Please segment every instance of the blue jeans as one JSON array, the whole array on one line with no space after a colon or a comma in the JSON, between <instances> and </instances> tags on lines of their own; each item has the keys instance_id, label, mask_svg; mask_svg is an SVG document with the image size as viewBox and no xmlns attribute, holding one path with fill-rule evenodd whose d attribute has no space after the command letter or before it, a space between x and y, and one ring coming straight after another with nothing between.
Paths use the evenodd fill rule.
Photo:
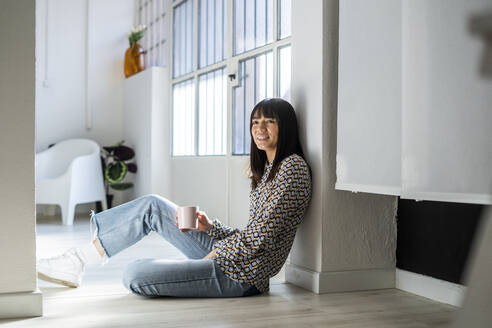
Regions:
<instances>
[{"instance_id":1,"label":"blue jeans","mask_svg":"<svg viewBox=\"0 0 492 328\"><path fill-rule=\"evenodd\" d=\"M185 297L237 297L255 295L260 293L254 285L235 281L226 276L213 259L202 259L212 251L215 240L204 232L191 230L187 232L182 232L175 225L176 209L177 205L161 196L153 194L149 194L96 214L92 211L91 218L97 227L97 236L108 258L137 242L153 230L187 256L187 260L139 259L129 264L125 271L123 279L124 285L133 293L150 297L164 296Z\"/></svg>"}]
</instances>

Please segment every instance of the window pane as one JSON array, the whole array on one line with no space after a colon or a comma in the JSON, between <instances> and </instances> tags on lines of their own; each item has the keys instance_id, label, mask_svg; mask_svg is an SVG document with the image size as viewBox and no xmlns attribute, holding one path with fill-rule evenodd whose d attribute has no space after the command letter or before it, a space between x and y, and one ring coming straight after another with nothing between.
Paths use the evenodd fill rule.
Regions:
<instances>
[{"instance_id":1,"label":"window pane","mask_svg":"<svg viewBox=\"0 0 492 328\"><path fill-rule=\"evenodd\" d=\"M256 62L255 73L256 81L257 81L255 89L256 91L254 102L257 103L261 100L265 98L266 98L267 91L266 68L267 63L266 60L266 56L258 56Z\"/></svg>"},{"instance_id":2,"label":"window pane","mask_svg":"<svg viewBox=\"0 0 492 328\"><path fill-rule=\"evenodd\" d=\"M179 17L180 9L176 7L173 11L174 22L173 29L173 76L175 76L179 75L178 69L179 65L179 60L181 59L180 52L180 44L178 38L177 39L178 34L178 30L177 26L179 25L178 19L179 21Z\"/></svg>"},{"instance_id":3,"label":"window pane","mask_svg":"<svg viewBox=\"0 0 492 328\"><path fill-rule=\"evenodd\" d=\"M173 45L173 76L176 77L191 72L193 69L193 0L187 0L174 8Z\"/></svg>"},{"instance_id":4,"label":"window pane","mask_svg":"<svg viewBox=\"0 0 492 328\"><path fill-rule=\"evenodd\" d=\"M266 16L267 22L266 26L267 34L266 39L266 43L270 43L273 42L273 17L274 13L273 8L273 1L275 0L267 0L266 5Z\"/></svg>"},{"instance_id":5,"label":"window pane","mask_svg":"<svg viewBox=\"0 0 492 328\"><path fill-rule=\"evenodd\" d=\"M199 155L224 155L226 152L225 142L226 138L226 83L225 69L220 69L199 76Z\"/></svg>"},{"instance_id":6,"label":"window pane","mask_svg":"<svg viewBox=\"0 0 492 328\"><path fill-rule=\"evenodd\" d=\"M179 38L179 47L180 51L179 64L179 75L181 75L185 73L186 54L186 22L185 18L186 12L186 8L183 3L183 5L181 5L179 16L178 16L180 20L178 26L180 27L179 32L176 37Z\"/></svg>"},{"instance_id":7,"label":"window pane","mask_svg":"<svg viewBox=\"0 0 492 328\"><path fill-rule=\"evenodd\" d=\"M195 89L193 79L192 79L173 85L173 155L177 156L182 155L195 155Z\"/></svg>"},{"instance_id":8,"label":"window pane","mask_svg":"<svg viewBox=\"0 0 492 328\"><path fill-rule=\"evenodd\" d=\"M224 59L225 51L225 42L224 42L226 34L225 33L225 25L227 21L226 16L226 0L215 0L215 59L212 59L214 63L220 62Z\"/></svg>"},{"instance_id":9,"label":"window pane","mask_svg":"<svg viewBox=\"0 0 492 328\"><path fill-rule=\"evenodd\" d=\"M278 4L279 6L279 11L280 15L279 20L279 39L282 39L291 35L291 0L279 0Z\"/></svg>"},{"instance_id":10,"label":"window pane","mask_svg":"<svg viewBox=\"0 0 492 328\"><path fill-rule=\"evenodd\" d=\"M234 0L234 47L234 54L240 54L246 51L257 48L269 43L273 42L273 0Z\"/></svg>"},{"instance_id":11,"label":"window pane","mask_svg":"<svg viewBox=\"0 0 492 328\"><path fill-rule=\"evenodd\" d=\"M240 82L238 87L234 89L234 97L233 110L234 116L233 120L234 124L233 129L233 154L249 154L250 146L249 118L254 105L265 98L273 97L273 53L269 52L240 62L239 69L239 76Z\"/></svg>"},{"instance_id":12,"label":"window pane","mask_svg":"<svg viewBox=\"0 0 492 328\"><path fill-rule=\"evenodd\" d=\"M284 99L290 102L291 96L291 47L290 45L279 49L279 66L278 70L279 74L279 96Z\"/></svg>"},{"instance_id":13,"label":"window pane","mask_svg":"<svg viewBox=\"0 0 492 328\"><path fill-rule=\"evenodd\" d=\"M234 114L233 121L233 154L244 154L244 136L243 138L244 130L244 99L245 89L243 85L244 81L243 73L245 68L245 63L244 61L239 64L239 87L234 88L234 101L233 110Z\"/></svg>"},{"instance_id":14,"label":"window pane","mask_svg":"<svg viewBox=\"0 0 492 328\"><path fill-rule=\"evenodd\" d=\"M200 40L199 41L199 67L203 67L207 65L207 40L208 36L207 31L207 18L208 20L207 10L208 0L200 0L199 5L199 29L200 27L199 36Z\"/></svg>"},{"instance_id":15,"label":"window pane","mask_svg":"<svg viewBox=\"0 0 492 328\"><path fill-rule=\"evenodd\" d=\"M245 51L255 48L255 24L256 20L254 19L255 15L255 3L258 1L252 0L245 0L245 28L244 34L245 42Z\"/></svg>"},{"instance_id":16,"label":"window pane","mask_svg":"<svg viewBox=\"0 0 492 328\"><path fill-rule=\"evenodd\" d=\"M215 23L214 25L215 18L214 13L215 15L214 5L215 7L215 0L207 0L207 27L206 31L207 35L207 61L206 65L213 62L214 57L215 45L215 41L214 37L215 35L214 31Z\"/></svg>"},{"instance_id":17,"label":"window pane","mask_svg":"<svg viewBox=\"0 0 492 328\"><path fill-rule=\"evenodd\" d=\"M245 12L244 9L244 0L235 0L234 3L234 25L233 23L234 29L234 53L237 54L244 52L244 30L245 32L244 17Z\"/></svg>"},{"instance_id":18,"label":"window pane","mask_svg":"<svg viewBox=\"0 0 492 328\"><path fill-rule=\"evenodd\" d=\"M199 37L200 49L199 66L200 68L222 61L224 58L224 47L225 27L226 19L225 15L226 11L225 4L225 0L200 0L200 15L199 19L200 29Z\"/></svg>"},{"instance_id":19,"label":"window pane","mask_svg":"<svg viewBox=\"0 0 492 328\"><path fill-rule=\"evenodd\" d=\"M266 98L270 98L273 97L273 78L274 80L273 71L273 53L271 52L267 54L266 55L266 67L265 72L266 78L265 76L266 82Z\"/></svg>"},{"instance_id":20,"label":"window pane","mask_svg":"<svg viewBox=\"0 0 492 328\"><path fill-rule=\"evenodd\" d=\"M256 33L255 46L257 47L266 44L266 38L267 34L266 25L267 27L266 20L266 12L267 14L266 6L267 0L257 0L256 3L257 4L256 9L256 28L255 35Z\"/></svg>"},{"instance_id":21,"label":"window pane","mask_svg":"<svg viewBox=\"0 0 492 328\"><path fill-rule=\"evenodd\" d=\"M257 61L254 57L252 60L247 60L245 63L244 85L245 89L244 100L244 110L243 114L244 118L244 127L243 132L244 148L243 153L249 153L250 146L249 127L249 116L251 111L255 104L256 96L255 98L256 85L257 79L255 75L255 71L254 69Z\"/></svg>"},{"instance_id":22,"label":"window pane","mask_svg":"<svg viewBox=\"0 0 492 328\"><path fill-rule=\"evenodd\" d=\"M193 41L193 28L194 24L193 23L194 19L193 10L193 1L189 0L186 3L186 49L185 53L186 59L186 64L185 73L193 71L193 60L194 56Z\"/></svg>"}]
</instances>

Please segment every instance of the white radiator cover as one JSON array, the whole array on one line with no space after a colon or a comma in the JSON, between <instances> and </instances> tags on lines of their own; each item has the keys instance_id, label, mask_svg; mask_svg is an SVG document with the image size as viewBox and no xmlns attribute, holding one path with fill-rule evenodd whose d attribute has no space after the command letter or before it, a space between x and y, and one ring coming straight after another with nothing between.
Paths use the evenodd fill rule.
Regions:
<instances>
[{"instance_id":1,"label":"white radiator cover","mask_svg":"<svg viewBox=\"0 0 492 328\"><path fill-rule=\"evenodd\" d=\"M483 43L470 30L470 20L476 14L491 8L490 0L462 1L458 0L414 1L379 0L370 2L359 0L340 1L339 67L337 157L337 189L394 195L411 199L486 204L492 204L492 123L492 83L480 74Z\"/></svg>"}]
</instances>

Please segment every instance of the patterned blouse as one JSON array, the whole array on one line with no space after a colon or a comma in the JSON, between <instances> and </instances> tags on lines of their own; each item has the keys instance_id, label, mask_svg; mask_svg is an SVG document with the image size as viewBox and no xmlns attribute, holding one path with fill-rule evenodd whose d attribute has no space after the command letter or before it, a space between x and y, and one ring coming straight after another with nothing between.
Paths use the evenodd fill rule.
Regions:
<instances>
[{"instance_id":1,"label":"patterned blouse","mask_svg":"<svg viewBox=\"0 0 492 328\"><path fill-rule=\"evenodd\" d=\"M279 272L287 258L293 243L297 228L302 220L311 198L311 180L307 164L301 156L294 154L282 160L279 169L272 181L265 183L273 163L266 163L265 170L260 182L255 189L250 190L249 220L245 229L241 230L226 226L217 219L213 220L213 225L207 234L217 240L214 245L216 252L215 260L224 273L233 280L254 285L262 293L269 291L269 279Z\"/></svg>"}]
</instances>

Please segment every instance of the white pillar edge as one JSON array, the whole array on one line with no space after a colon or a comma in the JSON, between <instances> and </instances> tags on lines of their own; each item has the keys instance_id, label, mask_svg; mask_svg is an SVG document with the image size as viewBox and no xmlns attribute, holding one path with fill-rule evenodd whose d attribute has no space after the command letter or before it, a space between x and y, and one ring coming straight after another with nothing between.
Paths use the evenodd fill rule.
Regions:
<instances>
[{"instance_id":1,"label":"white pillar edge","mask_svg":"<svg viewBox=\"0 0 492 328\"><path fill-rule=\"evenodd\" d=\"M0 294L0 319L20 318L33 317L37 317L42 316L43 312L42 293L38 288L35 292L24 292L10 293Z\"/></svg>"}]
</instances>

